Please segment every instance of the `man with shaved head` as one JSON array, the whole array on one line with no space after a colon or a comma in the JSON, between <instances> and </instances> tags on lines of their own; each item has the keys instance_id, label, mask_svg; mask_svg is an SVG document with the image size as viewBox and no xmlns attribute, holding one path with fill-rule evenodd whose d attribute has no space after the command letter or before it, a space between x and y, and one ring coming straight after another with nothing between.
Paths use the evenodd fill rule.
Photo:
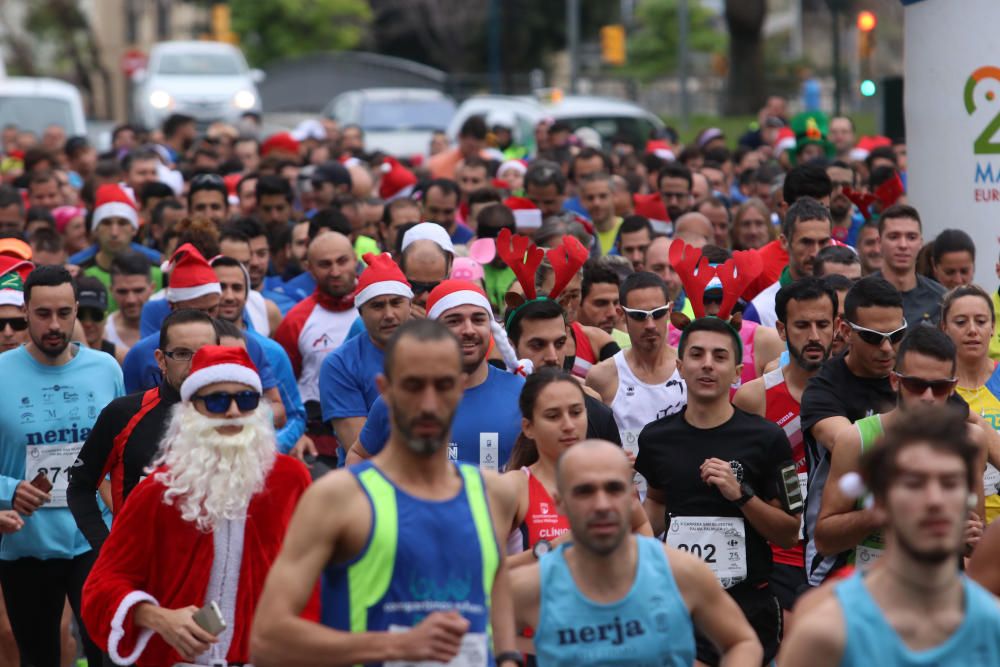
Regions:
<instances>
[{"instance_id":1,"label":"man with shaved head","mask_svg":"<svg viewBox=\"0 0 1000 667\"><path fill-rule=\"evenodd\" d=\"M348 237L337 232L322 232L312 240L307 249L305 264L316 283L314 292L290 310L273 336L287 352L298 380L299 389L307 414L307 433L316 445L321 459L335 467L337 442L329 426L322 421L319 388L319 371L326 356L342 344L358 314L352 294L356 284L356 259L352 243Z\"/></svg>"},{"instance_id":2,"label":"man with shaved head","mask_svg":"<svg viewBox=\"0 0 1000 667\"><path fill-rule=\"evenodd\" d=\"M714 641L728 665L760 665L763 652L751 627L732 600L718 584L710 569L693 555L667 547L656 539L631 534L632 467L621 448L605 441L585 440L565 450L556 468L558 512L569 520L572 539L538 562L510 572L517 628L533 627L537 664L614 665L658 664L676 666L693 664L695 651L692 628L696 626Z\"/></svg>"},{"instance_id":3,"label":"man with shaved head","mask_svg":"<svg viewBox=\"0 0 1000 667\"><path fill-rule=\"evenodd\" d=\"M683 215L676 221L674 238L683 240L690 245L699 248L712 242L714 235L712 223L704 214L696 212L691 212Z\"/></svg>"}]
</instances>

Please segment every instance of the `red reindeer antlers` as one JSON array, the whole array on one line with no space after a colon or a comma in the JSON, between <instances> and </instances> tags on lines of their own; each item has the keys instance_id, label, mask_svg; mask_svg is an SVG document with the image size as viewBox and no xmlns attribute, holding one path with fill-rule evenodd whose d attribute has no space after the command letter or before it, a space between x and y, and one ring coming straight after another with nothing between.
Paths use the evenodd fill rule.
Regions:
<instances>
[{"instance_id":1,"label":"red reindeer antlers","mask_svg":"<svg viewBox=\"0 0 1000 667\"><path fill-rule=\"evenodd\" d=\"M669 262L680 278L687 297L691 302L692 308L696 318L705 317L703 297L705 288L715 275L715 271L711 268L707 259L702 256L700 251L680 240L675 240L671 244L669 252Z\"/></svg>"},{"instance_id":2,"label":"red reindeer antlers","mask_svg":"<svg viewBox=\"0 0 1000 667\"><path fill-rule=\"evenodd\" d=\"M723 299L720 310L717 316L722 319L728 319L733 308L747 288L762 272L762 261L758 253L751 251L738 251L721 266L712 267L698 249L692 247L680 240L675 240L670 246L669 259L671 264L681 280L687 297L691 300L694 313L697 318L705 317L704 293L711 280L717 277L722 285Z\"/></svg>"},{"instance_id":3,"label":"red reindeer antlers","mask_svg":"<svg viewBox=\"0 0 1000 667\"><path fill-rule=\"evenodd\" d=\"M564 235L560 246L549 249L546 254L553 269L555 277L553 286L548 296L555 301L558 297L588 259L588 251L574 236Z\"/></svg>"},{"instance_id":4,"label":"red reindeer antlers","mask_svg":"<svg viewBox=\"0 0 1000 667\"><path fill-rule=\"evenodd\" d=\"M497 238L496 248L499 255L512 270L521 286L528 301L536 298L535 279L535 274L544 257L544 252L533 243L529 238L519 235L513 235L508 228L503 228Z\"/></svg>"},{"instance_id":5,"label":"red reindeer antlers","mask_svg":"<svg viewBox=\"0 0 1000 667\"><path fill-rule=\"evenodd\" d=\"M718 317L722 319L728 319L733 308L741 296L749 286L760 274L763 268L762 261L758 253L751 251L736 251L733 256L723 264L716 268L716 272L723 286L723 299Z\"/></svg>"}]
</instances>

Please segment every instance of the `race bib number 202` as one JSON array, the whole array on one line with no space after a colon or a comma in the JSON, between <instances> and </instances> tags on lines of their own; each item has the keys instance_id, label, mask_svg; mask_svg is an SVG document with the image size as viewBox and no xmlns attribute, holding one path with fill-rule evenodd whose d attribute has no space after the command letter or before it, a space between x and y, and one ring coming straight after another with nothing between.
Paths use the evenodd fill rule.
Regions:
<instances>
[{"instance_id":1,"label":"race bib number 202","mask_svg":"<svg viewBox=\"0 0 1000 667\"><path fill-rule=\"evenodd\" d=\"M744 518L730 517L711 517L671 516L669 528L666 533L666 541L673 548L688 552L700 558L713 572L724 588L728 588L746 579L747 575L746 531Z\"/></svg>"}]
</instances>

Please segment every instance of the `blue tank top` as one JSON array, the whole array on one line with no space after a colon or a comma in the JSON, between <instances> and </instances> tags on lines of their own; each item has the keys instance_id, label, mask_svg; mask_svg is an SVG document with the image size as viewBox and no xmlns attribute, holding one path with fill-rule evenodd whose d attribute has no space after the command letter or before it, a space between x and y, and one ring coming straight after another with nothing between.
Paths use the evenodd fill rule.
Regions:
<instances>
[{"instance_id":1,"label":"blue tank top","mask_svg":"<svg viewBox=\"0 0 1000 667\"><path fill-rule=\"evenodd\" d=\"M433 611L456 611L471 622L461 652L472 666L492 665L489 615L492 584L499 564L499 551L487 502L482 476L477 468L462 463L455 467L463 482L461 491L449 500L435 501L413 497L397 487L368 460L349 468L366 494L372 507L372 522L367 545L351 562L327 565L321 587L322 622L329 627L352 632L405 630L414 626Z\"/></svg>"},{"instance_id":2,"label":"blue tank top","mask_svg":"<svg viewBox=\"0 0 1000 667\"><path fill-rule=\"evenodd\" d=\"M909 649L886 619L864 584L860 572L836 586L835 591L843 611L846 628L846 643L840 666L845 667L878 664L891 665L895 667L941 667L979 665L1000 665L1000 610L997 602L990 593L966 577L962 577L965 605L965 617L954 633L941 645L922 651L913 651Z\"/></svg>"},{"instance_id":3,"label":"blue tank top","mask_svg":"<svg viewBox=\"0 0 1000 667\"><path fill-rule=\"evenodd\" d=\"M677 587L661 542L649 537L637 536L638 562L635 580L629 593L616 603L602 604L587 599L578 589L565 559L566 544L540 559L541 596L538 625L535 629L534 641L538 667L594 665L641 667L691 667L695 658L694 634L689 612Z\"/></svg>"}]
</instances>

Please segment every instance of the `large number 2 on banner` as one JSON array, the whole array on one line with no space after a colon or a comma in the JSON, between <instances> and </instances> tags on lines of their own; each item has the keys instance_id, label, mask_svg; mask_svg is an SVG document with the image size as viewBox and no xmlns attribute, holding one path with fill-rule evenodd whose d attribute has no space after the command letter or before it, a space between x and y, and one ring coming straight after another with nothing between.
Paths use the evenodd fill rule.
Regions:
<instances>
[{"instance_id":1,"label":"large number 2 on banner","mask_svg":"<svg viewBox=\"0 0 1000 667\"><path fill-rule=\"evenodd\" d=\"M1000 83L1000 68L991 66L985 66L977 69L969 78L966 83L964 93L964 101L967 112L971 115L977 110L974 95L974 91L978 84L986 80L992 80ZM974 154L1000 154L1000 143L992 140L1000 128L1000 109L997 109L996 114L974 141ZM995 105L1000 102L996 92L990 90L985 93L985 99Z\"/></svg>"}]
</instances>

